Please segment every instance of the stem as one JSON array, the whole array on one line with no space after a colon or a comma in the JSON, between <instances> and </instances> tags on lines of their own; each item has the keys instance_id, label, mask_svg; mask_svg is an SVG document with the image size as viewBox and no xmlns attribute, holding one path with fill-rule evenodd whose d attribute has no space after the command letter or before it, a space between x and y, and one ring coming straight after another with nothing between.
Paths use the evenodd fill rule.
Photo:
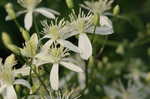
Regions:
<instances>
[{"instance_id":1,"label":"stem","mask_svg":"<svg viewBox=\"0 0 150 99\"><path fill-rule=\"evenodd\" d=\"M107 39L108 41L108 36L105 36L105 39L102 46L99 51L97 55L97 57L99 57L103 51L105 47L106 43Z\"/></svg>"},{"instance_id":2,"label":"stem","mask_svg":"<svg viewBox=\"0 0 150 99\"><path fill-rule=\"evenodd\" d=\"M51 96L51 94L50 94L48 89L47 88L45 84L42 80L41 77L40 77L35 69L33 69L31 65L29 65L31 69L35 74L44 88L48 95Z\"/></svg>"},{"instance_id":3,"label":"stem","mask_svg":"<svg viewBox=\"0 0 150 99\"><path fill-rule=\"evenodd\" d=\"M34 15L34 22L35 30L39 38L40 38L39 31L36 19L36 15Z\"/></svg>"},{"instance_id":4,"label":"stem","mask_svg":"<svg viewBox=\"0 0 150 99\"><path fill-rule=\"evenodd\" d=\"M92 45L93 45L95 37L96 33L95 35L96 28L96 24L94 27L92 40Z\"/></svg>"}]
</instances>

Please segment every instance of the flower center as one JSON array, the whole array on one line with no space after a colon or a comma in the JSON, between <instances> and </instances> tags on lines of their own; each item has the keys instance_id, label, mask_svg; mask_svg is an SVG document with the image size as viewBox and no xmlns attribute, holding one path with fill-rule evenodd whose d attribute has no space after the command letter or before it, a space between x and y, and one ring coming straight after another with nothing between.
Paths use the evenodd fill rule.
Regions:
<instances>
[{"instance_id":1,"label":"flower center","mask_svg":"<svg viewBox=\"0 0 150 99\"><path fill-rule=\"evenodd\" d=\"M49 50L49 53L52 57L54 63L57 63L63 58L70 55L69 51L68 53L69 50L55 43L54 42L54 46L53 44Z\"/></svg>"},{"instance_id":2,"label":"flower center","mask_svg":"<svg viewBox=\"0 0 150 99\"><path fill-rule=\"evenodd\" d=\"M52 39L57 40L57 39L61 38L61 36L59 32L59 30L57 26L52 26L50 29L49 33L52 37Z\"/></svg>"},{"instance_id":3,"label":"flower center","mask_svg":"<svg viewBox=\"0 0 150 99\"><path fill-rule=\"evenodd\" d=\"M19 4L23 6L25 8L26 8L31 11L32 10L42 1L40 0L19 0Z\"/></svg>"}]
</instances>

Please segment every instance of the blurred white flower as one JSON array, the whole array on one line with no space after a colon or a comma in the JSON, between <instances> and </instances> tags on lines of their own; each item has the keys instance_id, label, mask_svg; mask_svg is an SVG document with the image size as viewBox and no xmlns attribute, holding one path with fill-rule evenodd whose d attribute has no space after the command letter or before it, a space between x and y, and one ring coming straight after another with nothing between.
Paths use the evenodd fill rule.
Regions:
<instances>
[{"instance_id":1,"label":"blurred white flower","mask_svg":"<svg viewBox=\"0 0 150 99\"><path fill-rule=\"evenodd\" d=\"M111 6L113 2L113 0L99 0L94 2L93 1L91 2L87 1L83 2L85 3L85 5L81 5L82 7L86 9L91 11L94 15L93 16L93 20L96 21L100 21L97 23L101 26L97 26L96 30L95 31L96 34L106 35L114 33L113 32L113 28L111 20L106 16L108 14L106 13L105 12L111 9ZM95 26L91 27L92 28L88 30L91 32L93 32L91 31L95 28L93 27Z\"/></svg>"},{"instance_id":2,"label":"blurred white flower","mask_svg":"<svg viewBox=\"0 0 150 99\"><path fill-rule=\"evenodd\" d=\"M77 53L80 53L80 51L78 47L77 47L69 41L67 40L66 39L70 37L75 35L76 34L72 34L71 31L70 27L67 25L66 24L66 23L63 19L58 22L57 18L53 24L53 22L49 25L46 20L42 22L43 27L44 27L42 32L45 36L42 38L47 38L51 39L45 44L47 46L45 47L50 46L51 46L52 43L56 41L56 42L69 49L70 50L71 50Z\"/></svg>"},{"instance_id":3,"label":"blurred white flower","mask_svg":"<svg viewBox=\"0 0 150 99\"><path fill-rule=\"evenodd\" d=\"M32 26L33 17L33 13L39 13L47 17L47 18L54 19L55 18L54 14L57 14L58 16L59 13L51 9L42 7L38 8L35 7L43 0L18 0L18 2L22 7L26 9L26 10L19 11L16 15L16 16L20 16L22 14L26 13L24 20L25 27L27 30L31 30L30 29ZM10 20L12 19L8 16L7 15L6 20Z\"/></svg>"},{"instance_id":4,"label":"blurred white flower","mask_svg":"<svg viewBox=\"0 0 150 99\"><path fill-rule=\"evenodd\" d=\"M52 63L53 64L50 74L50 82L51 86L54 90L58 90L59 86L59 64L60 64L65 67L71 70L78 72L82 72L82 69L78 66L77 66L69 61L68 61L66 57L69 55L70 55L68 51L69 51L69 50L63 47L57 43L54 42L51 46L47 46L47 47L46 49L44 44L44 46L45 50L40 50L42 51L38 54L36 56L37 61L35 61L35 65L38 66L48 63Z\"/></svg>"},{"instance_id":5,"label":"blurred white flower","mask_svg":"<svg viewBox=\"0 0 150 99\"><path fill-rule=\"evenodd\" d=\"M128 84L126 89L125 86L120 82L118 83L114 83L116 84L112 87L105 86L104 88L107 96L111 99L117 99L115 98L124 99L145 99L146 96L145 93L143 93L144 86L140 83L139 82L137 83L133 83L133 85L130 81Z\"/></svg>"},{"instance_id":6,"label":"blurred white flower","mask_svg":"<svg viewBox=\"0 0 150 99\"><path fill-rule=\"evenodd\" d=\"M86 34L88 31L88 27L89 29L92 25L91 18L92 17L90 13L89 12L86 16L83 12L80 11L78 15L76 16L77 15L73 12L70 16L71 21L70 25L70 29L72 29L73 34L79 34L78 48L79 47L81 51L80 56L82 57L80 58L87 60L92 54L92 46L90 41L87 35Z\"/></svg>"},{"instance_id":7,"label":"blurred white flower","mask_svg":"<svg viewBox=\"0 0 150 99\"><path fill-rule=\"evenodd\" d=\"M25 74L27 74L26 72L28 71L22 71L22 69L13 69L13 66L16 65L16 61L15 60L14 55L10 55L10 56L6 58L8 59L6 59L4 64L3 65L1 57L0 59L0 92L2 95L4 99L17 99L17 97L14 87L12 86L18 84L28 87L26 88L31 88L30 84L25 80L23 79L15 79L15 77L19 74L27 75Z\"/></svg>"}]
</instances>

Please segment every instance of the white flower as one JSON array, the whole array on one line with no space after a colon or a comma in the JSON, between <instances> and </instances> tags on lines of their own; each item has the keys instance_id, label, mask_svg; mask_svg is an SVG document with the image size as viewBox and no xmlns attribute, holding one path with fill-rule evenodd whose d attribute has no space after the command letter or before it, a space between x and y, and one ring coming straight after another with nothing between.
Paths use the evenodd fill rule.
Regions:
<instances>
[{"instance_id":1,"label":"white flower","mask_svg":"<svg viewBox=\"0 0 150 99\"><path fill-rule=\"evenodd\" d=\"M81 52L80 54L81 58L87 60L92 54L92 46L90 41L86 33L89 31L87 30L93 26L91 20L92 22L91 17L92 17L90 13L87 15L86 15L82 12L81 12L77 15L79 16L74 17L75 15L75 13L74 13L71 15L70 16L71 21L72 21L70 25L72 26L70 27L73 31L74 33L72 34L76 33L80 34L79 35L78 47L80 48Z\"/></svg>"},{"instance_id":2,"label":"white flower","mask_svg":"<svg viewBox=\"0 0 150 99\"><path fill-rule=\"evenodd\" d=\"M74 51L75 52L80 53L80 51L78 47L77 47L69 41L65 40L68 38L75 35L76 34L71 33L71 28L67 25L66 24L64 20L63 19L59 21L59 23L57 22L57 18L55 22L50 24L50 25L46 22L48 21L43 21L42 23L43 27L44 27L42 32L45 36L42 38L49 38L50 40L45 44L47 48L48 44L50 47L52 43L56 41L56 42L69 49L70 50ZM44 49L46 48L44 47L43 47Z\"/></svg>"},{"instance_id":3,"label":"white flower","mask_svg":"<svg viewBox=\"0 0 150 99\"><path fill-rule=\"evenodd\" d=\"M26 71L22 71L22 69L13 69L13 67L16 63L15 58L14 60L14 55L11 55L6 59L4 64L3 65L1 57L0 59L0 94L2 94L3 98L6 99L17 99L17 96L14 88L13 85L20 84L27 87L27 88L31 88L30 84L25 80L21 79L15 79L15 77L19 74L27 75L25 74L27 74Z\"/></svg>"},{"instance_id":4,"label":"white flower","mask_svg":"<svg viewBox=\"0 0 150 99\"><path fill-rule=\"evenodd\" d=\"M96 20L99 21L99 25L101 26L97 26L95 33L98 34L105 35L112 34L113 32L113 28L111 20L107 17L105 12L111 9L111 6L113 2L113 0L98 0L100 1L91 2L87 1L86 0L85 5L81 5L82 7L88 10L89 10L94 13L94 14L93 19L95 20L94 18L98 18ZM89 32L93 32L94 26L90 28L89 31Z\"/></svg>"},{"instance_id":5,"label":"white flower","mask_svg":"<svg viewBox=\"0 0 150 99\"><path fill-rule=\"evenodd\" d=\"M59 86L59 64L60 64L65 67L71 70L78 72L82 72L82 69L69 61L68 62L66 58L69 54L68 49L66 49L57 43L54 42L52 46L51 44L50 48L49 45L43 52L43 50L38 54L36 56L37 61L35 61L35 65L38 66L48 63L52 63L53 64L50 74L50 82L51 86L54 90L58 90Z\"/></svg>"},{"instance_id":6,"label":"white flower","mask_svg":"<svg viewBox=\"0 0 150 99\"><path fill-rule=\"evenodd\" d=\"M16 15L16 16L20 16L22 14L26 13L24 20L25 27L27 30L31 30L30 29L32 26L33 17L33 13L39 13L47 17L47 18L51 18L54 19L55 18L54 14L57 14L58 16L59 13L51 9L40 7L41 8L36 8L36 6L43 0L18 0L18 2L22 7L26 9L27 10L19 11ZM11 19L8 15L6 18L6 20L10 20Z\"/></svg>"}]
</instances>

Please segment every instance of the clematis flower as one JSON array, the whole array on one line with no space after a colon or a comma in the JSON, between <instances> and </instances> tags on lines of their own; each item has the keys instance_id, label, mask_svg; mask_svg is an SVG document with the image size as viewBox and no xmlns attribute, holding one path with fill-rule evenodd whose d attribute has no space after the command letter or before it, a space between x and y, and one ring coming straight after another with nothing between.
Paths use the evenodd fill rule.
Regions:
<instances>
[{"instance_id":1,"label":"clematis flower","mask_svg":"<svg viewBox=\"0 0 150 99\"><path fill-rule=\"evenodd\" d=\"M71 27L69 28L73 29L74 34L75 33L78 33L79 35L79 37L78 46L81 51L80 54L81 58L87 60L92 54L92 46L90 41L86 33L89 31L87 30L93 26L92 23L91 17L92 17L90 13L89 12L86 16L83 12L80 11L80 12L77 17L75 14L76 13L72 13L70 16L71 23L70 24Z\"/></svg>"},{"instance_id":2,"label":"clematis flower","mask_svg":"<svg viewBox=\"0 0 150 99\"><path fill-rule=\"evenodd\" d=\"M73 71L79 72L83 72L81 68L78 66L77 66L69 61L67 60L67 56L69 56L69 52L68 52L69 50L63 47L57 43L54 42L52 46L51 44L50 48L48 44L48 47L46 44L47 48L46 49L44 44L44 46L45 50L40 50L42 51L38 54L36 56L37 61L35 61L35 65L37 66L41 66L41 65L49 63L53 64L50 74L50 82L51 86L54 90L58 90L59 86L59 65L61 65Z\"/></svg>"},{"instance_id":3,"label":"clematis flower","mask_svg":"<svg viewBox=\"0 0 150 99\"><path fill-rule=\"evenodd\" d=\"M41 8L36 8L36 6L43 0L18 0L18 2L22 7L26 9L27 10L20 11L15 15L18 16L19 16L25 13L26 13L24 20L25 27L27 30L31 30L30 29L32 26L33 17L33 13L39 13L47 17L47 18L54 19L55 18L54 14L57 14L58 16L59 13L51 9L40 7ZM6 18L6 20L10 20L11 19L8 15Z\"/></svg>"},{"instance_id":4,"label":"clematis flower","mask_svg":"<svg viewBox=\"0 0 150 99\"><path fill-rule=\"evenodd\" d=\"M45 44L47 48L47 45L52 46L50 45L54 42L56 42L69 49L70 50L71 50L77 53L80 53L80 51L78 47L77 47L69 41L67 40L66 39L70 37L76 35L72 33L71 32L71 28L67 25L66 24L66 23L63 19L59 21L59 23L57 22L57 18L55 22L50 24L50 25L46 22L48 21L43 21L42 23L43 27L44 27L42 32L45 36L42 38L49 38L50 40Z\"/></svg>"},{"instance_id":5,"label":"clematis flower","mask_svg":"<svg viewBox=\"0 0 150 99\"><path fill-rule=\"evenodd\" d=\"M14 88L13 85L19 84L25 86L30 89L31 87L30 85L26 80L22 79L15 79L15 78L18 74L27 75L28 75L27 71L24 71L28 69L24 67L20 69L13 69L13 66L16 65L16 61L15 60L14 55L10 55L5 61L3 65L1 57L0 59L0 94L2 94L3 98L6 99L17 99L17 96Z\"/></svg>"},{"instance_id":6,"label":"clematis flower","mask_svg":"<svg viewBox=\"0 0 150 99\"><path fill-rule=\"evenodd\" d=\"M97 26L95 32L97 34L105 35L112 34L113 32L113 28L111 20L106 16L108 14L105 12L111 9L111 6L113 2L113 0L99 0L94 2L85 1L85 5L81 5L82 7L88 10L94 14L93 17L93 21L97 21L95 22L94 22ZM89 31L89 32L93 32L92 31L94 28L94 26L90 28Z\"/></svg>"}]
</instances>

